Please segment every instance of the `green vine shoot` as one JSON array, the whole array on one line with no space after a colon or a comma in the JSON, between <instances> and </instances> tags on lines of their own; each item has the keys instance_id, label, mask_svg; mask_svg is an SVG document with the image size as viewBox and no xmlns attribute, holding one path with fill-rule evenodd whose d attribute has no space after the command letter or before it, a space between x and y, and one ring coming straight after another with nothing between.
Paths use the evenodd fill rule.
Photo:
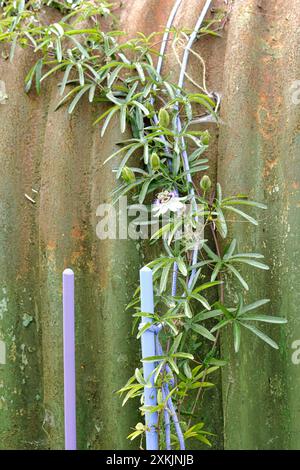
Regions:
<instances>
[{"instance_id":1,"label":"green vine shoot","mask_svg":"<svg viewBox=\"0 0 300 470\"><path fill-rule=\"evenodd\" d=\"M265 204L251 200L244 194L225 196L219 183L214 186L208 174L209 162L206 156L210 141L209 132L201 126L192 125L199 113L213 117L216 127L219 123L217 102L214 96L205 89L200 93L179 87L155 68L158 57L157 46L161 41L163 31L146 37L142 32L132 39L127 39L125 33L117 29L116 5L103 1L0 1L0 42L6 46L1 55L12 62L18 48L30 49L36 60L25 79L25 92L40 94L43 84L51 77L56 77L60 95L57 107L66 106L67 112L72 114L81 100L86 99L93 105L106 106L105 111L100 112L94 124L103 136L112 123L118 122L121 135L131 131L131 137L116 143L118 149L108 158L115 163L116 188L112 196L114 204L123 196L129 195L135 203L151 205L154 201L157 221L167 212L170 216L168 223L159 228L150 240L150 245L156 245L159 255L147 264L154 272L155 313L140 312L138 288L126 312L133 311L135 327L145 315L162 329L160 333L164 354L148 359L156 362L154 379L158 400L157 406L150 409L144 406L143 395L145 384L140 363L132 372L132 376L118 393L123 397L123 405L130 399L136 399L142 416L146 412L158 412L160 449L165 449L164 412L172 414L167 401L172 397L187 447L196 441L211 447L212 435L209 424L197 421L199 403L204 390L213 387L214 374L228 362L220 354L220 336L224 330L232 329L233 347L238 354L244 330L250 332L273 348L278 348L277 344L258 327L258 323L285 324L285 319L261 313L269 299L258 299L250 304L244 304L244 294L251 289L241 272L243 265L250 265L256 270L269 270L260 253L238 251L238 240L228 237L228 222L232 214L248 224L258 225L251 211L266 210ZM198 33L198 41L204 35L219 36L225 16L218 14L215 20L208 21ZM137 439L143 449L146 428L141 419L133 430L128 430L130 440ZM189 38L189 30L170 30L173 44ZM235 278L235 304L228 304L226 294L231 278ZM56 23L47 23L47 13L50 9L56 10L58 19ZM178 438L171 424L171 444L174 449L179 448ZM170 294L172 279L177 268L177 289L175 295ZM185 167L182 157L183 149L187 151L189 171ZM138 338L151 324L147 323L140 331L133 329ZM169 396L163 393L165 383L170 386ZM196 244L198 248L196 263L192 255ZM184 236L177 236L184 225ZM178 115L183 127L178 129Z\"/></svg>"}]
</instances>

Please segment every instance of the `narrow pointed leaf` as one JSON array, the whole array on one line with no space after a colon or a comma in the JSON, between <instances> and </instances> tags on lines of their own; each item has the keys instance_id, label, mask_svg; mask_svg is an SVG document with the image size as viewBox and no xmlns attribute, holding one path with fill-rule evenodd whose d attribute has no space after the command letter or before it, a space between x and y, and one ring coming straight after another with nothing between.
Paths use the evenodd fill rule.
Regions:
<instances>
[{"instance_id":1,"label":"narrow pointed leaf","mask_svg":"<svg viewBox=\"0 0 300 470\"><path fill-rule=\"evenodd\" d=\"M202 336L210 340L211 341L215 341L216 338L214 337L210 331L203 326L196 323L194 324L192 324L191 329Z\"/></svg>"},{"instance_id":2,"label":"narrow pointed leaf","mask_svg":"<svg viewBox=\"0 0 300 470\"><path fill-rule=\"evenodd\" d=\"M268 336L260 330L252 325L246 324L248 323L243 323L241 322L242 325L253 333L273 348L275 349L279 349L279 348L276 342L274 341Z\"/></svg>"},{"instance_id":3,"label":"narrow pointed leaf","mask_svg":"<svg viewBox=\"0 0 300 470\"><path fill-rule=\"evenodd\" d=\"M242 276L232 265L228 264L227 263L227 268L232 272L239 281L244 288L248 291L249 289L249 287L247 283Z\"/></svg>"}]
</instances>

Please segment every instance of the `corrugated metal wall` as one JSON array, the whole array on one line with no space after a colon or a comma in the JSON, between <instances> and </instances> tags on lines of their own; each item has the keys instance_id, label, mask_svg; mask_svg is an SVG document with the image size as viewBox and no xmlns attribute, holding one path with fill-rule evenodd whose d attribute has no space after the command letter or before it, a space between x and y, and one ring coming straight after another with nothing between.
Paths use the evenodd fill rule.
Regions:
<instances>
[{"instance_id":1,"label":"corrugated metal wall","mask_svg":"<svg viewBox=\"0 0 300 470\"><path fill-rule=\"evenodd\" d=\"M6 347L6 361L0 367L0 448L59 448L63 447L61 273L65 266L73 267L77 276L77 347L79 448L128 448L127 432L136 419L132 405L122 409L119 400L113 393L130 375L135 362L137 343L130 337L131 321L124 308L136 283L141 257L139 244L127 241L103 242L96 237L96 207L107 200L114 183L110 167L101 165L120 137L114 125L101 141L92 123L97 111L84 102L70 118L64 109L54 112L57 101L57 85L49 82L41 97L24 94L23 82L32 60L28 52L20 51L13 64L0 57L0 79L6 83L8 102L0 105L0 209L1 219L0 242L0 338ZM212 176L223 184L225 193L246 192L254 198L268 203L269 210L258 214L261 221L258 230L232 220L231 234L239 239L239 247L249 250L262 249L271 267L270 273L244 272L254 289L248 299L266 297L271 299L269 312L288 317L289 325L270 329L280 343L280 352L274 352L251 336L244 335L240 356L234 356L229 336L222 335L222 353L232 361L222 372L222 387L206 394L201 412L219 436L215 441L215 448L244 449L300 448L300 366L292 362L292 343L300 339L299 294L300 171L298 161L300 150L300 93L293 99L293 86L300 77L300 0L238 0L232 1L215 0L212 6L231 11L221 38L203 38L194 48L206 61L208 88L222 93L221 115L223 123L218 130L209 125L214 137L209 156ZM173 0L128 0L121 10L121 27L132 36L137 30L147 33L164 28ZM184 0L175 25L192 27L205 1ZM196 81L202 81L202 67L198 58L192 57L189 72ZM178 65L169 47L165 68L175 77ZM24 197L25 192L38 201L34 205ZM40 190L38 194L32 193L32 188Z\"/></svg>"},{"instance_id":2,"label":"corrugated metal wall","mask_svg":"<svg viewBox=\"0 0 300 470\"><path fill-rule=\"evenodd\" d=\"M53 111L58 98L56 82L44 89L42 97L28 96L24 93L24 78L30 65L30 55L23 51L17 55L13 65L1 59L0 77L6 84L8 103L0 106L1 163L0 168L1 239L0 286L1 339L6 345L6 364L0 364L0 448L36 448L40 447L61 448L63 444L63 404L61 278L62 270L70 265L76 273L76 289L78 408L79 447L84 448L121 448L128 445L126 432L136 419L133 408L122 409L120 399L113 393L126 382L132 371L136 345L130 334L132 322L128 312L124 311L138 279L139 246L127 241L100 241L96 235L96 210L98 205L108 200L114 178L110 166L103 163L120 137L117 133L118 126L112 126L109 134L101 142L98 129L92 125L96 115L88 103L82 103L70 118L65 109ZM38 202L34 205L24 197L25 192ZM32 188L37 189L39 194L32 193Z\"/></svg>"},{"instance_id":3,"label":"corrugated metal wall","mask_svg":"<svg viewBox=\"0 0 300 470\"><path fill-rule=\"evenodd\" d=\"M295 101L295 82L300 76L300 0L252 1L236 2L230 22L224 68L222 116L225 122L220 134L218 173L226 192L241 191L248 193L255 199L265 201L269 209L259 216L261 220L258 230L232 222L232 233L239 237L241 249L254 249L257 245L261 246L271 268L270 272L258 273L249 270L246 274L254 287L253 295L257 298L271 298L269 312L287 316L289 323L281 328L269 328L270 333L278 332L277 339L280 345L280 353L272 351L249 336L244 343L241 354L223 374L223 396L226 448L267 449L273 448L300 449L300 366L292 362L293 342L300 339L300 242L299 238L300 220L300 104L299 99ZM224 339L224 351L229 352L228 343Z\"/></svg>"}]
</instances>

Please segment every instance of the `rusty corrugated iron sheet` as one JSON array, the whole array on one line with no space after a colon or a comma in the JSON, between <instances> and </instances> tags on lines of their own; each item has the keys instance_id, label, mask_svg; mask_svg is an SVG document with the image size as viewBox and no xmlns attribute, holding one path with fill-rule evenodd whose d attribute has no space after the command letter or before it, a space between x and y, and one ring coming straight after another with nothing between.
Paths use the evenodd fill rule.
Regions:
<instances>
[{"instance_id":1,"label":"rusty corrugated iron sheet","mask_svg":"<svg viewBox=\"0 0 300 470\"><path fill-rule=\"evenodd\" d=\"M127 433L136 418L133 406L121 409L119 400L113 393L129 376L136 358L136 342L130 338L131 320L123 309L132 293L140 261L139 244L125 241L100 241L96 236L96 207L107 200L115 182L110 167L101 165L120 137L114 125L101 141L98 130L91 126L97 111L84 102L70 118L64 109L53 112L58 96L56 84L49 82L41 97L24 94L23 82L32 60L28 52L20 51L13 65L0 57L0 79L6 83L8 102L0 107L0 208L1 220L0 243L0 337L6 344L6 364L0 364L0 448L63 448L61 273L64 267L72 266L77 274L78 410L79 448L128 448ZM240 356L234 356L229 335L222 340L222 353L232 361L222 372L222 386L206 394L199 413L218 435L213 448L242 449L300 448L299 409L299 366L292 362L293 342L300 339L299 304L299 200L300 104L293 103L291 87L300 77L300 1L272 0L215 0L212 7L228 12L221 38L207 37L197 42L194 49L206 62L207 89L222 93L221 127L208 124L214 138L209 155L212 177L222 183L226 194L245 192L269 205L269 211L258 214L261 220L258 230L232 220L231 232L239 241L239 248L251 251L264 250L272 272L260 273L245 270L245 275L253 286L253 298L271 298L269 312L288 317L289 325L277 330L281 352L273 351L244 334ZM129 0L120 8L121 28L133 36L138 30L147 33L163 29L173 0ZM176 19L176 26L192 27L205 1L189 0L184 2ZM203 67L199 58L193 55L188 72L197 83L203 84ZM164 71L176 78L180 67L169 45ZM37 200L35 205L24 197L25 192ZM112 363L118 370L118 377L113 372ZM38 194L32 193L31 188L38 189Z\"/></svg>"},{"instance_id":2,"label":"rusty corrugated iron sheet","mask_svg":"<svg viewBox=\"0 0 300 470\"><path fill-rule=\"evenodd\" d=\"M63 400L61 274L65 267L72 266L76 273L77 389L79 448L127 448L126 433L137 420L133 407L122 409L120 400L115 393L127 380L131 373L135 357L137 344L131 336L131 319L125 308L135 289L140 257L138 243L126 241L100 241L96 235L96 226L99 220L95 213L99 204L108 201L114 182L111 165L102 166L120 138L116 124L101 141L98 128L92 126L97 111L83 102L74 115L68 116L65 109L54 112L58 97L57 83L48 84L41 97L24 94L24 80L31 62L31 54L20 50L13 64L1 59L0 76L5 83L8 97L7 103L0 106L0 197L1 201L0 300L1 338L6 346L6 364L0 364L0 448L63 448ZM36 205L24 197L25 193L34 198ZM118 372L113 372L112 360Z\"/></svg>"},{"instance_id":3,"label":"rusty corrugated iron sheet","mask_svg":"<svg viewBox=\"0 0 300 470\"><path fill-rule=\"evenodd\" d=\"M268 205L268 211L258 214L260 221L258 229L250 229L245 224L232 221L232 233L239 238L239 248L251 251L261 245L271 268L270 272L256 273L246 269L245 273L254 287L253 298L270 298L269 312L288 317L289 324L277 330L280 352L271 351L251 338L246 336L240 356L235 358L223 375L223 401L226 448L259 449L300 449L300 401L299 397L300 381L300 370L293 357L295 342L300 339L299 294L300 276L300 244L299 240L300 218L300 169L299 165L300 147L300 111L299 92L295 94L295 85L300 76L300 0L284 1L249 1L235 1L229 25L224 70L222 116L224 123L220 133L218 173L226 192L239 191L246 192L256 199L265 201ZM225 338L223 342L224 353L234 357ZM274 327L266 330L274 334Z\"/></svg>"}]
</instances>

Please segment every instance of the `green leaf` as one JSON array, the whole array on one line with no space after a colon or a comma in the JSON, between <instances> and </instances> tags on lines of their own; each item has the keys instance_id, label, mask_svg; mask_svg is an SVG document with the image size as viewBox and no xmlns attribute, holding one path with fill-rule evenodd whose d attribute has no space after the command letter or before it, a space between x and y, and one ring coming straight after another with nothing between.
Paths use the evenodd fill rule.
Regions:
<instances>
[{"instance_id":1,"label":"green leaf","mask_svg":"<svg viewBox=\"0 0 300 470\"><path fill-rule=\"evenodd\" d=\"M122 70L123 66L124 65L118 65L113 72L109 74L107 84L110 89L118 76L120 71Z\"/></svg>"},{"instance_id":2,"label":"green leaf","mask_svg":"<svg viewBox=\"0 0 300 470\"><path fill-rule=\"evenodd\" d=\"M157 362L162 361L167 359L167 357L166 356L158 355L156 356L150 356L145 358L140 361L145 362Z\"/></svg>"},{"instance_id":3,"label":"green leaf","mask_svg":"<svg viewBox=\"0 0 300 470\"><path fill-rule=\"evenodd\" d=\"M61 62L62 60L62 48L60 39L58 38L55 43L56 45L56 54L58 62Z\"/></svg>"},{"instance_id":4,"label":"green leaf","mask_svg":"<svg viewBox=\"0 0 300 470\"><path fill-rule=\"evenodd\" d=\"M170 357L169 356L168 361L171 367L175 373L176 374L177 374L178 376L179 372L178 366L177 366L175 361Z\"/></svg>"},{"instance_id":5,"label":"green leaf","mask_svg":"<svg viewBox=\"0 0 300 470\"><path fill-rule=\"evenodd\" d=\"M275 349L279 349L279 348L276 342L274 341L268 336L262 332L262 331L255 327L246 323L241 322L241 323L244 327L248 329L262 340Z\"/></svg>"},{"instance_id":6,"label":"green leaf","mask_svg":"<svg viewBox=\"0 0 300 470\"><path fill-rule=\"evenodd\" d=\"M139 408L140 411L144 413L154 413L158 411L162 411L162 410L164 407L164 405L162 404L156 406L144 405Z\"/></svg>"},{"instance_id":7,"label":"green leaf","mask_svg":"<svg viewBox=\"0 0 300 470\"><path fill-rule=\"evenodd\" d=\"M270 299L262 299L255 302L245 306L242 308L241 313L243 314L249 311L254 310L270 302Z\"/></svg>"},{"instance_id":8,"label":"green leaf","mask_svg":"<svg viewBox=\"0 0 300 470\"><path fill-rule=\"evenodd\" d=\"M218 368L227 365L227 361L219 359L213 358L207 358L205 362L207 363L205 364L211 365L209 364L217 366Z\"/></svg>"},{"instance_id":9,"label":"green leaf","mask_svg":"<svg viewBox=\"0 0 300 470\"><path fill-rule=\"evenodd\" d=\"M178 333L178 329L175 324L171 321L167 320L164 320L164 323L170 328L174 335L177 335Z\"/></svg>"},{"instance_id":10,"label":"green leaf","mask_svg":"<svg viewBox=\"0 0 300 470\"><path fill-rule=\"evenodd\" d=\"M213 261L218 262L222 260L207 246L208 245L204 243L203 246L203 248L207 254Z\"/></svg>"},{"instance_id":11,"label":"green leaf","mask_svg":"<svg viewBox=\"0 0 300 470\"><path fill-rule=\"evenodd\" d=\"M216 338L214 337L210 331L203 326L196 323L191 325L191 329L202 336L210 340L211 341L215 341Z\"/></svg>"},{"instance_id":12,"label":"green leaf","mask_svg":"<svg viewBox=\"0 0 300 470\"><path fill-rule=\"evenodd\" d=\"M60 88L60 95L63 96L68 79L71 71L73 67L73 64L68 64L70 65L67 65L64 75Z\"/></svg>"},{"instance_id":13,"label":"green leaf","mask_svg":"<svg viewBox=\"0 0 300 470\"><path fill-rule=\"evenodd\" d=\"M231 243L225 252L223 259L226 260L230 258L233 254L236 248L237 242L236 238L235 240L234 238Z\"/></svg>"},{"instance_id":14,"label":"green leaf","mask_svg":"<svg viewBox=\"0 0 300 470\"><path fill-rule=\"evenodd\" d=\"M192 318L193 316L193 314L189 304L188 301L185 301L184 304L184 312L186 317L188 318Z\"/></svg>"},{"instance_id":15,"label":"green leaf","mask_svg":"<svg viewBox=\"0 0 300 470\"><path fill-rule=\"evenodd\" d=\"M142 318L141 317L154 319L155 320L157 319L155 314L144 312L139 311L133 314L134 317ZM132 306L138 304L136 303L140 303L140 299L136 299L136 300L130 303L129 305ZM127 308L125 309L128 309L128 305Z\"/></svg>"},{"instance_id":16,"label":"green leaf","mask_svg":"<svg viewBox=\"0 0 300 470\"><path fill-rule=\"evenodd\" d=\"M120 129L121 133L124 133L126 129L127 110L127 107L124 105L120 107Z\"/></svg>"},{"instance_id":17,"label":"green leaf","mask_svg":"<svg viewBox=\"0 0 300 470\"><path fill-rule=\"evenodd\" d=\"M203 321L207 319L214 318L221 315L223 311L219 310L212 310L207 312L208 311L198 313L194 318L194 322Z\"/></svg>"},{"instance_id":18,"label":"green leaf","mask_svg":"<svg viewBox=\"0 0 300 470\"><path fill-rule=\"evenodd\" d=\"M171 223L167 223L169 224L166 224L162 227L156 232L152 235L150 240L154 240L155 239L160 238L164 235L170 231L171 227Z\"/></svg>"},{"instance_id":19,"label":"green leaf","mask_svg":"<svg viewBox=\"0 0 300 470\"><path fill-rule=\"evenodd\" d=\"M179 271L181 272L183 276L187 276L187 268L182 258L180 257L179 256L176 260L178 265Z\"/></svg>"},{"instance_id":20,"label":"green leaf","mask_svg":"<svg viewBox=\"0 0 300 470\"><path fill-rule=\"evenodd\" d=\"M224 327L233 321L231 320L225 319L221 321L211 329L211 333L212 333Z\"/></svg>"},{"instance_id":21,"label":"green leaf","mask_svg":"<svg viewBox=\"0 0 300 470\"><path fill-rule=\"evenodd\" d=\"M198 435L194 437L196 439L210 447L212 447L212 445L210 441L203 435L202 434L198 434Z\"/></svg>"},{"instance_id":22,"label":"green leaf","mask_svg":"<svg viewBox=\"0 0 300 470\"><path fill-rule=\"evenodd\" d=\"M141 372L140 373L140 369L136 368L135 371L135 377L138 382L142 385L145 385L145 381L143 376Z\"/></svg>"},{"instance_id":23,"label":"green leaf","mask_svg":"<svg viewBox=\"0 0 300 470\"><path fill-rule=\"evenodd\" d=\"M35 71L36 83L36 90L38 95L40 94L41 88L41 80L42 74L43 60L41 59L37 62Z\"/></svg>"},{"instance_id":24,"label":"green leaf","mask_svg":"<svg viewBox=\"0 0 300 470\"><path fill-rule=\"evenodd\" d=\"M202 35L206 35L206 34L216 37L223 37L220 34L213 30L208 29L210 28L205 27L200 29L198 34L201 33Z\"/></svg>"},{"instance_id":25,"label":"green leaf","mask_svg":"<svg viewBox=\"0 0 300 470\"><path fill-rule=\"evenodd\" d=\"M217 215L217 219L215 220L215 224L216 226L218 231L223 239L225 239L227 235L228 232L227 225L224 215L221 209L222 208L217 207L216 210Z\"/></svg>"},{"instance_id":26,"label":"green leaf","mask_svg":"<svg viewBox=\"0 0 300 470\"><path fill-rule=\"evenodd\" d=\"M264 315L258 315L252 314L254 315L242 315L241 318L242 321L258 321L267 323L278 324L285 324L287 323L287 319L280 317Z\"/></svg>"},{"instance_id":27,"label":"green leaf","mask_svg":"<svg viewBox=\"0 0 300 470\"><path fill-rule=\"evenodd\" d=\"M143 387L139 384L140 385L132 386L132 387L128 392L124 398L122 404L123 407L130 398L134 398L139 395L141 390Z\"/></svg>"},{"instance_id":28,"label":"green leaf","mask_svg":"<svg viewBox=\"0 0 300 470\"><path fill-rule=\"evenodd\" d=\"M215 386L216 385L210 382L206 382L200 381L202 382L195 382L191 385L189 387L190 389L205 388L210 388Z\"/></svg>"},{"instance_id":29,"label":"green leaf","mask_svg":"<svg viewBox=\"0 0 300 470\"><path fill-rule=\"evenodd\" d=\"M30 70L25 78L25 92L28 93L32 85L32 82L35 71L37 64L37 62Z\"/></svg>"},{"instance_id":30,"label":"green leaf","mask_svg":"<svg viewBox=\"0 0 300 470\"><path fill-rule=\"evenodd\" d=\"M265 264L252 259L240 258L235 258L230 260L232 261L230 262L238 262L253 266L259 269L265 270L269 270L269 266L268 266Z\"/></svg>"},{"instance_id":31,"label":"green leaf","mask_svg":"<svg viewBox=\"0 0 300 470\"><path fill-rule=\"evenodd\" d=\"M172 357L179 358L188 359L193 360L194 358L194 356L192 354L184 352L179 352L172 354Z\"/></svg>"},{"instance_id":32,"label":"green leaf","mask_svg":"<svg viewBox=\"0 0 300 470\"><path fill-rule=\"evenodd\" d=\"M99 116L93 123L93 125L95 125L97 124L103 119L111 112L112 109L110 106L106 111ZM108 159L106 159L104 163L107 163L108 160L111 159L111 155ZM120 109L117 107L119 106L116 106L112 107L117 109L116 110ZM121 151L121 150L122 149L118 150Z\"/></svg>"},{"instance_id":33,"label":"green leaf","mask_svg":"<svg viewBox=\"0 0 300 470\"><path fill-rule=\"evenodd\" d=\"M144 201L147 194L148 189L150 184L152 180L153 179L149 179L143 183L139 196L139 204L143 204Z\"/></svg>"},{"instance_id":34,"label":"green leaf","mask_svg":"<svg viewBox=\"0 0 300 470\"><path fill-rule=\"evenodd\" d=\"M65 63L61 63L57 65L52 68L44 75L42 77L40 81L42 82L43 81L51 75L53 74L64 67L65 65Z\"/></svg>"},{"instance_id":35,"label":"green leaf","mask_svg":"<svg viewBox=\"0 0 300 470\"><path fill-rule=\"evenodd\" d=\"M93 102L96 89L96 85L92 85L90 86L89 95L89 102L91 103Z\"/></svg>"},{"instance_id":36,"label":"green leaf","mask_svg":"<svg viewBox=\"0 0 300 470\"><path fill-rule=\"evenodd\" d=\"M18 2L14 2L12 3L17 3L18 9L18 13L21 14L25 9L25 0L19 0Z\"/></svg>"},{"instance_id":37,"label":"green leaf","mask_svg":"<svg viewBox=\"0 0 300 470\"><path fill-rule=\"evenodd\" d=\"M175 91L172 86L171 84L166 81L164 81L163 84L165 87L168 93L171 98L171 99L175 99Z\"/></svg>"},{"instance_id":38,"label":"green leaf","mask_svg":"<svg viewBox=\"0 0 300 470\"><path fill-rule=\"evenodd\" d=\"M226 210L227 209L239 215L244 218L251 223L256 226L258 225L258 224L257 220L240 210L236 208L230 206L226 206Z\"/></svg>"},{"instance_id":39,"label":"green leaf","mask_svg":"<svg viewBox=\"0 0 300 470\"><path fill-rule=\"evenodd\" d=\"M157 367L156 367L154 376L153 381L154 379L154 383L156 383L159 376L163 367L164 367L165 363L165 361L161 361Z\"/></svg>"},{"instance_id":40,"label":"green leaf","mask_svg":"<svg viewBox=\"0 0 300 470\"><path fill-rule=\"evenodd\" d=\"M79 63L77 63L76 66L78 71L79 77L79 82L81 86L84 86L85 82L83 70L82 65Z\"/></svg>"},{"instance_id":41,"label":"green leaf","mask_svg":"<svg viewBox=\"0 0 300 470\"><path fill-rule=\"evenodd\" d=\"M169 354L172 355L177 351L180 345L180 343L182 339L183 334L181 332L175 339L170 349L170 350Z\"/></svg>"},{"instance_id":42,"label":"green leaf","mask_svg":"<svg viewBox=\"0 0 300 470\"><path fill-rule=\"evenodd\" d=\"M246 258L263 259L264 257L265 256L259 253L240 253L231 257L231 259L242 258Z\"/></svg>"},{"instance_id":43,"label":"green leaf","mask_svg":"<svg viewBox=\"0 0 300 470\"><path fill-rule=\"evenodd\" d=\"M86 59L90 58L89 57L89 55L87 51L77 39L72 35L68 34L68 35L70 38L75 44L77 48Z\"/></svg>"},{"instance_id":44,"label":"green leaf","mask_svg":"<svg viewBox=\"0 0 300 470\"><path fill-rule=\"evenodd\" d=\"M185 374L188 379L192 379L192 372L188 362L185 362L183 368Z\"/></svg>"},{"instance_id":45,"label":"green leaf","mask_svg":"<svg viewBox=\"0 0 300 470\"><path fill-rule=\"evenodd\" d=\"M195 376L195 379L198 380L201 378L205 378L208 374L209 375L213 373L219 369L219 366L212 366L214 367L209 367L209 368L204 370Z\"/></svg>"},{"instance_id":46,"label":"green leaf","mask_svg":"<svg viewBox=\"0 0 300 470\"><path fill-rule=\"evenodd\" d=\"M141 109L145 116L147 116L151 113L149 111L143 104L136 100L133 100L132 103L133 104L139 108L140 109Z\"/></svg>"},{"instance_id":47,"label":"green leaf","mask_svg":"<svg viewBox=\"0 0 300 470\"><path fill-rule=\"evenodd\" d=\"M213 282L218 277L219 273L222 268L223 264L222 262L217 262L212 272L211 277L211 281Z\"/></svg>"},{"instance_id":48,"label":"green leaf","mask_svg":"<svg viewBox=\"0 0 300 470\"><path fill-rule=\"evenodd\" d=\"M117 180L121 175L122 171L127 162L133 153L140 147L139 144L134 144L136 145L132 145L130 149L127 151L122 160L119 166L118 170L116 174Z\"/></svg>"},{"instance_id":49,"label":"green leaf","mask_svg":"<svg viewBox=\"0 0 300 470\"><path fill-rule=\"evenodd\" d=\"M233 324L233 328L234 344L234 348L236 353L238 352L240 348L241 334L241 330L240 326L237 321L234 321Z\"/></svg>"},{"instance_id":50,"label":"green leaf","mask_svg":"<svg viewBox=\"0 0 300 470\"><path fill-rule=\"evenodd\" d=\"M126 385L117 391L118 394L122 394L127 390L131 388L132 388L133 384L133 383L135 380L135 376L133 376L127 381Z\"/></svg>"},{"instance_id":51,"label":"green leaf","mask_svg":"<svg viewBox=\"0 0 300 470\"><path fill-rule=\"evenodd\" d=\"M172 266L173 265L169 264L163 268L161 275L160 283L160 287L159 289L160 293L163 293L165 290L167 285L169 273Z\"/></svg>"},{"instance_id":52,"label":"green leaf","mask_svg":"<svg viewBox=\"0 0 300 470\"><path fill-rule=\"evenodd\" d=\"M267 207L265 204L259 203L258 202L245 199L235 199L229 198L223 200L223 206L226 206L227 204L234 205L245 205L254 207L262 209L267 209Z\"/></svg>"},{"instance_id":53,"label":"green leaf","mask_svg":"<svg viewBox=\"0 0 300 470\"><path fill-rule=\"evenodd\" d=\"M174 152L172 160L172 172L175 177L179 172L180 167L181 163L181 158L179 153L178 152Z\"/></svg>"},{"instance_id":54,"label":"green leaf","mask_svg":"<svg viewBox=\"0 0 300 470\"><path fill-rule=\"evenodd\" d=\"M194 289L192 293L194 294L212 287L222 284L222 281L212 281L203 284L195 289Z\"/></svg>"},{"instance_id":55,"label":"green leaf","mask_svg":"<svg viewBox=\"0 0 300 470\"><path fill-rule=\"evenodd\" d=\"M55 108L55 112L57 110L63 105L76 93L81 90L81 86L76 86L78 87L73 88L67 95L63 97L63 99L59 101ZM41 79L43 80L43 79L45 76Z\"/></svg>"},{"instance_id":56,"label":"green leaf","mask_svg":"<svg viewBox=\"0 0 300 470\"><path fill-rule=\"evenodd\" d=\"M64 28L58 23L53 23L51 27L52 32L54 29L55 34L57 34L61 37L64 36Z\"/></svg>"},{"instance_id":57,"label":"green leaf","mask_svg":"<svg viewBox=\"0 0 300 470\"><path fill-rule=\"evenodd\" d=\"M204 146L202 147L197 149L190 155L189 156L189 161L192 162L197 159L197 157L201 155L206 150L206 146ZM206 159L202 159L204 160L200 160L196 163L206 163L209 161Z\"/></svg>"},{"instance_id":58,"label":"green leaf","mask_svg":"<svg viewBox=\"0 0 300 470\"><path fill-rule=\"evenodd\" d=\"M139 436L142 435L144 431L142 431L138 430L140 431L135 431L128 435L127 438L128 439L132 441L133 440Z\"/></svg>"},{"instance_id":59,"label":"green leaf","mask_svg":"<svg viewBox=\"0 0 300 470\"><path fill-rule=\"evenodd\" d=\"M249 286L248 285L242 276L232 265L228 264L226 264L227 268L232 272L239 281L244 288L248 291L249 290Z\"/></svg>"},{"instance_id":60,"label":"green leaf","mask_svg":"<svg viewBox=\"0 0 300 470\"><path fill-rule=\"evenodd\" d=\"M72 101L68 109L68 113L71 114L74 110L79 101L84 94L89 88L89 85L85 86L80 90Z\"/></svg>"},{"instance_id":61,"label":"green leaf","mask_svg":"<svg viewBox=\"0 0 300 470\"><path fill-rule=\"evenodd\" d=\"M137 335L137 339L138 339L142 336L144 332L148 330L152 325L152 322L150 322L146 323L141 329L140 328Z\"/></svg>"},{"instance_id":62,"label":"green leaf","mask_svg":"<svg viewBox=\"0 0 300 470\"><path fill-rule=\"evenodd\" d=\"M220 309L223 314L224 315L226 319L232 319L233 317L229 309L226 308L221 302L217 301L214 305Z\"/></svg>"},{"instance_id":63,"label":"green leaf","mask_svg":"<svg viewBox=\"0 0 300 470\"><path fill-rule=\"evenodd\" d=\"M173 224L173 227L169 234L168 239L168 245L170 246L172 241L174 237L178 231L182 227L183 223L183 219L180 217L176 218Z\"/></svg>"},{"instance_id":64,"label":"green leaf","mask_svg":"<svg viewBox=\"0 0 300 470\"><path fill-rule=\"evenodd\" d=\"M193 298L201 303L207 310L211 310L211 307L208 302L202 295L198 294L193 294L192 293L191 298Z\"/></svg>"},{"instance_id":65,"label":"green leaf","mask_svg":"<svg viewBox=\"0 0 300 470\"><path fill-rule=\"evenodd\" d=\"M107 117L102 127L101 132L101 137L103 137L110 122L115 113L118 111L118 107L116 106L115 106L108 110ZM95 123L98 121L99 122L104 115L107 113L103 113L101 117L96 120Z\"/></svg>"},{"instance_id":66,"label":"green leaf","mask_svg":"<svg viewBox=\"0 0 300 470\"><path fill-rule=\"evenodd\" d=\"M217 182L216 189L217 191L216 198L217 201L220 205L222 201L222 189L220 184L218 183Z\"/></svg>"}]
</instances>

